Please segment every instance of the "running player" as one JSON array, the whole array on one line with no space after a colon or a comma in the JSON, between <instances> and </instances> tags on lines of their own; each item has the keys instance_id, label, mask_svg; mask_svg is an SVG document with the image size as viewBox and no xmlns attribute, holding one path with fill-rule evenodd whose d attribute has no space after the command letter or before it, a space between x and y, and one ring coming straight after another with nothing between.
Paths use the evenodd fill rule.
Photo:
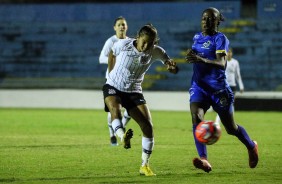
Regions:
<instances>
[{"instance_id":1,"label":"running player","mask_svg":"<svg viewBox=\"0 0 282 184\"><path fill-rule=\"evenodd\" d=\"M112 125L118 137L120 137L125 149L131 148L130 140L133 136L133 131L129 128L125 133L121 120L121 106L123 106L129 113L132 118L137 122L141 129L142 133L142 164L139 171L141 175L150 176L155 176L154 172L149 168L149 159L153 150L154 144L154 140L153 125L151 115L145 99L143 95L141 86L146 72L154 61L159 60L166 65L169 72L173 73L177 73L178 69L175 62L170 59L163 48L156 45L158 38L157 29L150 24L147 24L140 29L136 39L119 40L112 48L112 50L109 55L109 64L108 62L109 74L108 79L106 83L103 87L104 101L106 105L105 107L105 111L110 111L112 119Z\"/></svg>"},{"instance_id":2,"label":"running player","mask_svg":"<svg viewBox=\"0 0 282 184\"><path fill-rule=\"evenodd\" d=\"M250 168L255 168L258 162L258 147L256 141L251 140L249 136L243 127L235 123L233 116L233 105L234 97L229 85L227 84L225 74L226 58L229 42L226 36L222 33L218 31L218 26L224 19L222 15L216 8L211 7L203 11L201 21L201 25L202 31L195 34L193 41L192 49L188 49L186 59L188 63L193 63L193 75L191 83L191 87L189 91L190 95L190 105L193 127L193 132L195 143L199 158L194 158L193 163L195 167L203 170L206 172L210 172L212 168L208 160L206 145L199 142L195 137L195 127L202 121L204 121L204 115L211 105L218 114L228 134L236 136L246 147L248 151Z\"/></svg>"},{"instance_id":3,"label":"running player","mask_svg":"<svg viewBox=\"0 0 282 184\"><path fill-rule=\"evenodd\" d=\"M234 94L234 98L235 100L235 96L237 89L237 85L236 85L238 82L240 93L243 93L244 89L243 81L242 81L239 64L238 60L234 59L233 57L233 53L232 48L229 48L227 55L227 62L226 71L225 71L227 83L228 83L230 87ZM220 119L218 115L216 117L215 123L219 124L220 123ZM235 108L233 107L233 112L235 112ZM232 105L234 106L234 104Z\"/></svg>"},{"instance_id":4,"label":"running player","mask_svg":"<svg viewBox=\"0 0 282 184\"><path fill-rule=\"evenodd\" d=\"M116 33L116 34L107 39L100 54L99 61L100 64L108 64L108 56L111 50L111 49L116 42L121 39L128 39L128 37L126 35L128 28L127 22L125 18L121 16L114 20L114 27L113 27ZM112 127L111 118L111 114L108 112L107 120L109 129L110 137L110 141L111 145L115 146L118 145L117 139L113 129ZM126 110L125 109L122 119L122 121L124 128L130 120L131 118L128 114ZM106 80L108 77L108 70L107 68L106 75Z\"/></svg>"}]
</instances>

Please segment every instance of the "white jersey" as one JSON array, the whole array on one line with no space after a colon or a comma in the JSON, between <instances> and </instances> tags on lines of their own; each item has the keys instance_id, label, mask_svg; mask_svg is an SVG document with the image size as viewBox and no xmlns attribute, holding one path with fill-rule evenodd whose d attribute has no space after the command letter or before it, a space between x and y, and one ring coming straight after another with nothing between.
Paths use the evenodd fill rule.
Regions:
<instances>
[{"instance_id":1,"label":"white jersey","mask_svg":"<svg viewBox=\"0 0 282 184\"><path fill-rule=\"evenodd\" d=\"M110 72L106 83L110 85L123 92L134 93L142 93L142 89L141 84L143 82L144 76L146 72L154 61L159 60L164 62L170 59L166 53L164 49L156 45L153 46L153 48L145 52L140 52L134 47L133 43L136 39L128 39L124 40L121 40L115 43L113 47L112 46L113 53L116 57L115 65L111 72Z\"/></svg>"},{"instance_id":2,"label":"white jersey","mask_svg":"<svg viewBox=\"0 0 282 184\"><path fill-rule=\"evenodd\" d=\"M119 39L116 35L114 35L112 36L106 40L106 41L100 54L99 59L99 63L102 64L108 64L108 56L114 44L115 43L120 40L121 40L123 39ZM107 68L106 75L106 80L108 77L108 70ZM124 38L127 39L128 39L128 37Z\"/></svg>"},{"instance_id":3,"label":"white jersey","mask_svg":"<svg viewBox=\"0 0 282 184\"><path fill-rule=\"evenodd\" d=\"M238 82L240 90L244 90L244 86L242 80L240 72L239 62L236 59L232 58L230 59L232 60L227 61L226 74L227 83L231 86L236 86L236 82Z\"/></svg>"}]
</instances>

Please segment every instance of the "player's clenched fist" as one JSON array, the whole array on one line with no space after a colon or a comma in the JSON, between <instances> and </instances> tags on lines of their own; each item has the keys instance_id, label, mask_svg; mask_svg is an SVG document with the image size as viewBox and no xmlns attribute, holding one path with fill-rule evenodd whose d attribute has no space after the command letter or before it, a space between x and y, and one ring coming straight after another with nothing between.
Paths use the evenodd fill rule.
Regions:
<instances>
[{"instance_id":1,"label":"player's clenched fist","mask_svg":"<svg viewBox=\"0 0 282 184\"><path fill-rule=\"evenodd\" d=\"M178 66L175 64L177 63L171 60L169 60L165 62L166 67L167 65L167 70L172 73L175 74L177 74L179 70Z\"/></svg>"}]
</instances>

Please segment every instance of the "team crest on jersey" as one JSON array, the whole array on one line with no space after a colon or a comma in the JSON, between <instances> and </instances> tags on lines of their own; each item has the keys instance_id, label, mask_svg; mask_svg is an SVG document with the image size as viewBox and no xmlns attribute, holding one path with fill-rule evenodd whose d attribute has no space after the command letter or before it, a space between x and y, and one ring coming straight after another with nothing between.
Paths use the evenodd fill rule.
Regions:
<instances>
[{"instance_id":1,"label":"team crest on jersey","mask_svg":"<svg viewBox=\"0 0 282 184\"><path fill-rule=\"evenodd\" d=\"M108 94L116 94L116 91L113 89L109 89L108 92Z\"/></svg>"},{"instance_id":2,"label":"team crest on jersey","mask_svg":"<svg viewBox=\"0 0 282 184\"><path fill-rule=\"evenodd\" d=\"M210 48L208 47L212 44L210 43L212 42L208 41L204 43L202 48Z\"/></svg>"},{"instance_id":3,"label":"team crest on jersey","mask_svg":"<svg viewBox=\"0 0 282 184\"><path fill-rule=\"evenodd\" d=\"M134 58L133 61L134 64L138 64L139 62L139 58Z\"/></svg>"}]
</instances>

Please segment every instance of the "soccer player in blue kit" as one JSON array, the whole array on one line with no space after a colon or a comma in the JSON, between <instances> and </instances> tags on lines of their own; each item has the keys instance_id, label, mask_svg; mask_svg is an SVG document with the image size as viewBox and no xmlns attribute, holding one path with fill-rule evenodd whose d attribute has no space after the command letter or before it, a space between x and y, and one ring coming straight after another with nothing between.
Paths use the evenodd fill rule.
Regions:
<instances>
[{"instance_id":1,"label":"soccer player in blue kit","mask_svg":"<svg viewBox=\"0 0 282 184\"><path fill-rule=\"evenodd\" d=\"M188 49L186 57L186 61L189 63L193 63L193 74L191 83L191 87L189 91L190 95L190 109L192 118L194 139L199 158L194 158L193 163L196 168L201 169L206 172L209 172L213 169L208 161L206 145L199 142L195 137L195 130L197 125L202 121L204 121L204 116L211 105L218 114L228 134L236 136L246 147L248 150L250 168L255 168L258 162L258 149L257 142L250 139L249 135L243 127L235 123L233 116L233 110L234 96L232 91L227 83L225 74L226 62L226 57L229 45L229 41L225 35L217 30L221 21L224 21L224 17L216 8L210 7L203 11L201 21L202 32L199 32L194 35L192 49Z\"/></svg>"}]
</instances>

